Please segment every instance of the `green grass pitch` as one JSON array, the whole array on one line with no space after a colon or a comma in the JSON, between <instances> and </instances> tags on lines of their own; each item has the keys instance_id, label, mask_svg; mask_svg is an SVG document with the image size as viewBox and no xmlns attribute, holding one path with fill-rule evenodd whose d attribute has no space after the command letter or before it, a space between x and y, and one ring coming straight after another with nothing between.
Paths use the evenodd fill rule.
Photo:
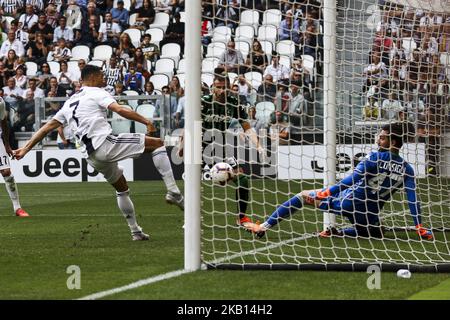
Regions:
<instances>
[{"instance_id":1,"label":"green grass pitch","mask_svg":"<svg viewBox=\"0 0 450 320\"><path fill-rule=\"evenodd\" d=\"M132 242L128 228L117 207L113 189L105 183L23 184L18 185L22 205L33 216L25 219L14 217L10 200L5 190L0 193L0 299L76 299L93 293L118 287L143 279L183 268L183 214L178 208L165 203L163 182L130 182L131 195L135 205L139 223L151 236L151 242ZM381 273L381 290L369 290L366 284L369 274L362 272L251 271L219 271L209 270L195 272L109 296L106 299L408 299L428 299L447 297L443 294L449 286L447 274L413 274L412 279L402 279L391 273ZM285 221L277 232L270 233L263 240L254 240L251 235L234 226L235 216L223 212L235 212L234 189L212 187L206 182L203 186L203 231L202 238L203 258L209 262L235 255L233 262L253 262L257 260L265 263L302 262L306 254L331 261L362 258L368 261L378 258L399 258L398 249L415 252L403 256L407 259L423 259L427 254L435 260L448 258L448 248L443 244L449 233L438 233L436 245L419 243L410 246L405 232L403 240L387 242L342 239L325 241L312 238L279 245L283 241L290 239L293 232L295 237L318 230L320 218L316 212L304 210L291 221ZM253 181L253 198L264 205L253 204L248 208L255 218L261 219L289 194L310 186L292 182ZM81 268L81 290L69 290L66 283L69 276L66 271L71 264ZM433 194L433 203L448 210L448 199ZM263 278L270 290L255 289ZM448 221L448 212L443 212L440 221L445 225ZM238 254L256 249L258 254L243 255ZM423 210L425 216L433 210L432 206ZM214 194L215 202L206 199ZM230 200L223 201L226 192ZM345 254L344 245L351 249ZM269 192L277 187L278 193Z\"/></svg>"}]
</instances>

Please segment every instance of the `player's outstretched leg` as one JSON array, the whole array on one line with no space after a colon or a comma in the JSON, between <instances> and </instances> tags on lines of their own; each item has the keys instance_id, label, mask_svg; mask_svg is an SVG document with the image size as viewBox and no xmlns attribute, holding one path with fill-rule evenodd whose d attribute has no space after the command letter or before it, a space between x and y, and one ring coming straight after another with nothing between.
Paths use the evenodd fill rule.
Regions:
<instances>
[{"instance_id":1,"label":"player's outstretched leg","mask_svg":"<svg viewBox=\"0 0 450 320\"><path fill-rule=\"evenodd\" d=\"M154 163L159 173L160 173L168 191L165 198L168 203L176 205L181 209L184 210L184 199L178 187L174 178L169 158L168 158L166 149L161 139L146 137L145 146L147 152L151 152Z\"/></svg>"},{"instance_id":2,"label":"player's outstretched leg","mask_svg":"<svg viewBox=\"0 0 450 320\"><path fill-rule=\"evenodd\" d=\"M10 169L0 170L5 182L5 186L13 205L14 211L16 216L23 217L28 217L29 215L21 206L20 204L18 190L14 177L11 172Z\"/></svg>"},{"instance_id":3,"label":"player's outstretched leg","mask_svg":"<svg viewBox=\"0 0 450 320\"><path fill-rule=\"evenodd\" d=\"M127 183L125 177L122 175L116 183L112 184L116 191L117 200L118 206L123 215L127 222L131 232L133 241L149 240L149 235L144 233L141 227L137 223L135 213L134 205L129 196L129 191Z\"/></svg>"}]
</instances>

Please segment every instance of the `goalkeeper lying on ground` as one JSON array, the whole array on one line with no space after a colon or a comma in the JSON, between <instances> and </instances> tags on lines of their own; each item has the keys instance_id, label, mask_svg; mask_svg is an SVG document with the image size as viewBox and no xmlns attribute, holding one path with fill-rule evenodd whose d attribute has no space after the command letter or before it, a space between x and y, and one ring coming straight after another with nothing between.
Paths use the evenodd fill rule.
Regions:
<instances>
[{"instance_id":1,"label":"goalkeeper lying on ground","mask_svg":"<svg viewBox=\"0 0 450 320\"><path fill-rule=\"evenodd\" d=\"M402 123L384 125L377 139L379 150L370 154L366 159L358 164L352 175L348 176L335 185L327 189L302 191L278 207L263 224L247 223L246 228L260 237L264 235L267 230L271 228L284 218L290 215L305 205L310 205L331 213L345 216L353 226L339 231L333 228L321 232L319 236L326 237L333 235L340 235L383 238L383 231L380 223L379 214L385 204L398 189L403 188L406 192L411 215L416 227L416 231L421 238L430 240L434 237L431 232L422 227L420 204L417 198L413 167L398 155L405 137Z\"/></svg>"}]
</instances>

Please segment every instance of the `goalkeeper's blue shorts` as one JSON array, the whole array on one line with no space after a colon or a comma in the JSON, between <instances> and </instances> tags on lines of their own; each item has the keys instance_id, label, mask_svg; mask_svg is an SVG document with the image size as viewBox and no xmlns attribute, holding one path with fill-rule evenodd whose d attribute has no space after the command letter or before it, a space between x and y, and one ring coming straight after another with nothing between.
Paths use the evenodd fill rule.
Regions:
<instances>
[{"instance_id":1,"label":"goalkeeper's blue shorts","mask_svg":"<svg viewBox=\"0 0 450 320\"><path fill-rule=\"evenodd\" d=\"M357 228L360 227L366 228L369 226L379 226L380 224L378 211L378 202L368 199L367 200L353 199L352 189L346 189L335 196L329 197L322 201L319 207L320 210L327 211L334 214L347 217L351 224L355 225Z\"/></svg>"}]
</instances>

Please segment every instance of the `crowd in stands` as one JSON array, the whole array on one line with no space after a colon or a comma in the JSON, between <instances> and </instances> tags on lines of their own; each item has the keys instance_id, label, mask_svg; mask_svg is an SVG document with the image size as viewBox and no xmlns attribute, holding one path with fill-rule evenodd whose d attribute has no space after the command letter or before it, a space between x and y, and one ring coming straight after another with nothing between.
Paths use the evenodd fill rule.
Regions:
<instances>
[{"instance_id":1,"label":"crowd in stands","mask_svg":"<svg viewBox=\"0 0 450 320\"><path fill-rule=\"evenodd\" d=\"M9 0L0 2L1 39L0 58L0 95L5 99L10 115L11 126L14 131L33 131L35 122L33 107L34 98L47 97L67 97L80 90L80 71L87 63L98 65L104 69L107 81L107 89L114 95L134 93L147 95L166 94L170 95L171 128L175 129L183 127L184 83L186 68L184 61L185 11L183 0ZM253 106L257 120L267 126L278 118L300 125L301 116L306 114L307 102L312 100L316 82L317 66L320 73L321 63L316 62L322 58L321 15L320 1L310 0L292 2L286 1L209 0L203 2L202 41L204 48L204 60L202 64L202 77L204 92L208 94L215 71L224 70L229 76L234 89L230 92L237 95L250 114ZM61 107L61 102L46 103L45 118L51 117ZM261 101L265 103L263 109L257 106Z\"/></svg>"},{"instance_id":2,"label":"crowd in stands","mask_svg":"<svg viewBox=\"0 0 450 320\"><path fill-rule=\"evenodd\" d=\"M369 57L369 63L364 70L365 78L364 90L367 100L363 113L366 120L402 120L414 125L417 129L417 136L426 138L427 147L427 169L429 174L436 174L442 146L441 139L444 129L450 125L450 14L446 13L423 10L400 5L392 2L380 1L381 17L376 29L376 33Z\"/></svg>"}]
</instances>

